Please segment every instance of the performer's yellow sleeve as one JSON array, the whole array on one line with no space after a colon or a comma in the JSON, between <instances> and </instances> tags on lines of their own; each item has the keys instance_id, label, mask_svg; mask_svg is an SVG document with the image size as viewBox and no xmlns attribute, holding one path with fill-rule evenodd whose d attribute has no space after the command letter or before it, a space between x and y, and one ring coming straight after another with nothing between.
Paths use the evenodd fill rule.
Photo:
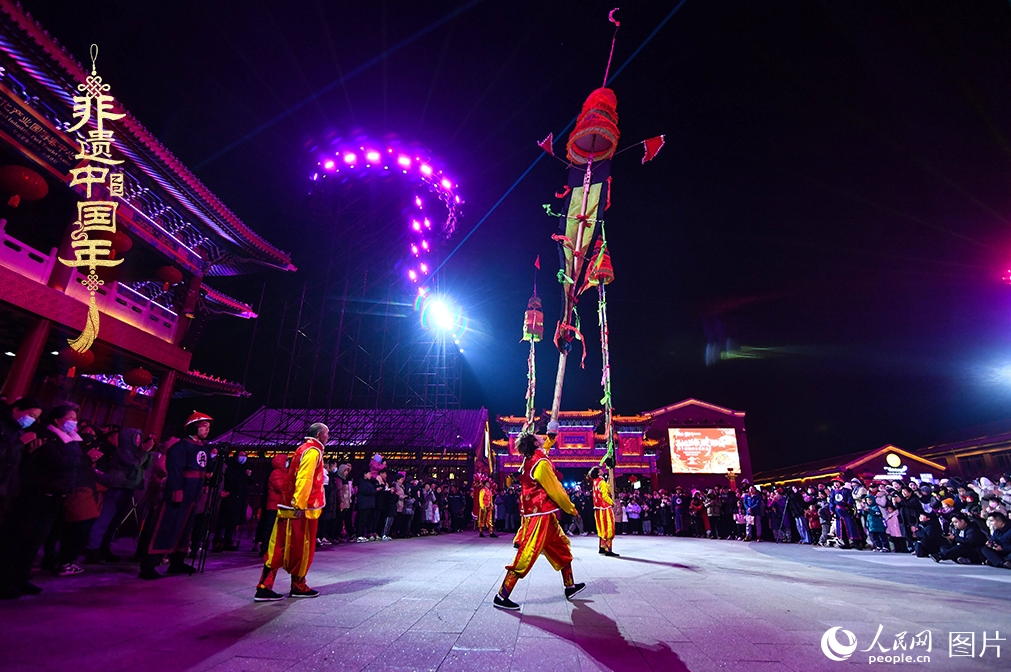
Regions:
<instances>
[{"instance_id":1,"label":"performer's yellow sleeve","mask_svg":"<svg viewBox=\"0 0 1011 672\"><path fill-rule=\"evenodd\" d=\"M485 508L489 506L489 493L487 489L483 488L479 491L479 508Z\"/></svg>"},{"instance_id":2,"label":"performer's yellow sleeve","mask_svg":"<svg viewBox=\"0 0 1011 672\"><path fill-rule=\"evenodd\" d=\"M609 484L605 481L601 480L599 484L599 489L603 500L605 504L609 506L613 505L613 499L610 493Z\"/></svg>"},{"instance_id":3,"label":"performer's yellow sleeve","mask_svg":"<svg viewBox=\"0 0 1011 672\"><path fill-rule=\"evenodd\" d=\"M317 465L320 458L319 450L311 449L304 451L302 456L296 476L296 481L292 505L296 508L303 509L307 507L309 495L310 495Z\"/></svg>"},{"instance_id":4,"label":"performer's yellow sleeve","mask_svg":"<svg viewBox=\"0 0 1011 672\"><path fill-rule=\"evenodd\" d=\"M546 455L555 444L557 440L557 435L555 436L547 436L543 444L542 449Z\"/></svg>"},{"instance_id":5,"label":"performer's yellow sleeve","mask_svg":"<svg viewBox=\"0 0 1011 672\"><path fill-rule=\"evenodd\" d=\"M548 461L542 459L535 467L533 471L533 477L544 489L548 495L565 513L576 514L576 509L555 474L554 469Z\"/></svg>"}]
</instances>

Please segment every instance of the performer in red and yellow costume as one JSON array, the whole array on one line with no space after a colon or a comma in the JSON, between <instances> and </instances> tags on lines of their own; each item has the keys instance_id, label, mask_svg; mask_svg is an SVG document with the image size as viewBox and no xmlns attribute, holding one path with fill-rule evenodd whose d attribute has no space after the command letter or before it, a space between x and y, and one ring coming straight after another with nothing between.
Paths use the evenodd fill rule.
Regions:
<instances>
[{"instance_id":1,"label":"performer in red and yellow costume","mask_svg":"<svg viewBox=\"0 0 1011 672\"><path fill-rule=\"evenodd\" d=\"M474 495L475 505L474 503L477 519L477 526L480 538L485 536L484 532L487 530L491 538L497 538L494 527L494 491L492 485L487 479L487 477L482 477L478 484Z\"/></svg>"},{"instance_id":2,"label":"performer in red and yellow costume","mask_svg":"<svg viewBox=\"0 0 1011 672\"><path fill-rule=\"evenodd\" d=\"M621 557L612 551L612 546L615 533L614 503L605 474L600 467L595 467L590 470L589 475L593 484L593 502L596 527L599 539L599 553L611 557Z\"/></svg>"},{"instance_id":3,"label":"performer in red and yellow costume","mask_svg":"<svg viewBox=\"0 0 1011 672\"><path fill-rule=\"evenodd\" d=\"M319 592L308 587L305 580L314 556L319 518L325 505L323 463L324 448L329 438L329 430L325 424L317 423L310 426L306 440L293 454L284 482L281 501L278 506L278 514L270 538L254 601L271 601L283 599L283 595L272 590L278 569L283 567L291 576L290 596L294 598L311 598L319 596Z\"/></svg>"},{"instance_id":4,"label":"performer in red and yellow costume","mask_svg":"<svg viewBox=\"0 0 1011 672\"><path fill-rule=\"evenodd\" d=\"M508 598L518 580L526 576L540 554L544 554L553 568L562 574L565 596L570 599L585 588L585 583L574 583L571 565L572 557L569 541L558 521L556 514L561 511L578 516L578 511L569 499L557 477L555 470L544 450L545 437L525 433L517 442L517 448L524 457L521 484L520 508L524 519L519 541L520 547L512 564L506 566L507 573L499 592L494 599L494 606L504 609L518 610L520 606Z\"/></svg>"}]
</instances>

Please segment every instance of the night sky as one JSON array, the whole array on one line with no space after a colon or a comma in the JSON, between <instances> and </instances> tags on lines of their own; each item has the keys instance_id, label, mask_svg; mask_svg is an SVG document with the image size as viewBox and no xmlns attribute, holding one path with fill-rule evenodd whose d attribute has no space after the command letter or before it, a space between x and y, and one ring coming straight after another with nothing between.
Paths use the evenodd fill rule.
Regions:
<instances>
[{"instance_id":1,"label":"night sky","mask_svg":"<svg viewBox=\"0 0 1011 672\"><path fill-rule=\"evenodd\" d=\"M1011 264L1011 9L1006 2L731 2L687 0L613 82L624 146L664 132L668 143L654 162L640 166L638 149L613 161L613 205L606 220L616 274L609 296L615 406L621 414L649 410L692 397L746 411L754 466L759 469L891 444L914 450L958 429L1005 419L1011 395L1011 289L1000 280ZM96 2L85 4L22 0L31 14L83 63L92 42L100 44L100 70L121 101L251 227L293 255L299 274L273 272L209 281L212 286L255 305L267 282L260 333L278 320L276 297L294 291L320 267L319 248L341 232L321 229L307 206L308 142L330 129L362 128L375 137L391 133L426 146L452 171L468 203L452 250L539 155L536 141L563 128L602 79L612 30L605 17L613 5L590 0L546 2ZM541 209L567 179L563 164L543 159L447 263L438 281L471 315L464 404L488 407L492 414L522 414L526 361L519 329L538 253L549 332L559 311L554 226ZM243 380L253 323L229 319L211 325L193 366L235 380ZM590 348L585 372L571 366L563 406L572 410L598 406L600 357L592 301L581 310ZM624 63L678 3L638 2L621 10L615 68ZM260 338L254 348L245 413L262 404L273 345ZM539 347L539 406L549 406L557 354L548 342ZM228 426L236 411L233 399L208 404ZM372 59L377 63L335 87L332 83ZM268 126L264 125L325 88L325 92Z\"/></svg>"}]
</instances>

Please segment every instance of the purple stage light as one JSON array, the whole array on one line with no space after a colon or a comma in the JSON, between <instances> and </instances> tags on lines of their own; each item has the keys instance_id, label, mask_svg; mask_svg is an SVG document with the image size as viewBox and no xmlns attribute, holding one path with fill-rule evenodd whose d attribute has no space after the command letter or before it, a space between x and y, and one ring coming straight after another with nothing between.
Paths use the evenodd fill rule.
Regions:
<instances>
[{"instance_id":1,"label":"purple stage light","mask_svg":"<svg viewBox=\"0 0 1011 672\"><path fill-rule=\"evenodd\" d=\"M423 240L422 243L422 247L423 249L428 250L429 248L427 241L428 240Z\"/></svg>"},{"instance_id":2,"label":"purple stage light","mask_svg":"<svg viewBox=\"0 0 1011 672\"><path fill-rule=\"evenodd\" d=\"M412 248L412 252L415 256L419 255L419 250L417 246L416 245L412 245L411 250Z\"/></svg>"},{"instance_id":3,"label":"purple stage light","mask_svg":"<svg viewBox=\"0 0 1011 672\"><path fill-rule=\"evenodd\" d=\"M407 156L400 156L397 160L398 164L403 167L409 167L411 164L411 159Z\"/></svg>"},{"instance_id":4,"label":"purple stage light","mask_svg":"<svg viewBox=\"0 0 1011 672\"><path fill-rule=\"evenodd\" d=\"M335 166L335 162L331 159L329 159L324 162L324 168L327 170L332 170Z\"/></svg>"},{"instance_id":5,"label":"purple stage light","mask_svg":"<svg viewBox=\"0 0 1011 672\"><path fill-rule=\"evenodd\" d=\"M424 263L420 263L420 268L422 272L427 274L428 272L428 266Z\"/></svg>"},{"instance_id":6,"label":"purple stage light","mask_svg":"<svg viewBox=\"0 0 1011 672\"><path fill-rule=\"evenodd\" d=\"M421 173L426 176L430 176L434 170L427 164L423 164L420 168Z\"/></svg>"},{"instance_id":7,"label":"purple stage light","mask_svg":"<svg viewBox=\"0 0 1011 672\"><path fill-rule=\"evenodd\" d=\"M408 271L408 276L412 281L416 281L418 277L416 272L412 269Z\"/></svg>"},{"instance_id":8,"label":"purple stage light","mask_svg":"<svg viewBox=\"0 0 1011 672\"><path fill-rule=\"evenodd\" d=\"M349 152L344 154L343 159L345 163L349 164L353 164L356 159L356 154Z\"/></svg>"},{"instance_id":9,"label":"purple stage light","mask_svg":"<svg viewBox=\"0 0 1011 672\"><path fill-rule=\"evenodd\" d=\"M366 155L366 159L370 162L378 162L380 158L379 152L373 150L369 150Z\"/></svg>"},{"instance_id":10,"label":"purple stage light","mask_svg":"<svg viewBox=\"0 0 1011 672\"><path fill-rule=\"evenodd\" d=\"M448 190L452 188L452 182L447 178L443 178L441 182L441 184L444 188Z\"/></svg>"},{"instance_id":11,"label":"purple stage light","mask_svg":"<svg viewBox=\"0 0 1011 672\"><path fill-rule=\"evenodd\" d=\"M412 227L415 231L419 231L421 230L421 226L419 222L415 220L412 225Z\"/></svg>"},{"instance_id":12,"label":"purple stage light","mask_svg":"<svg viewBox=\"0 0 1011 672\"><path fill-rule=\"evenodd\" d=\"M416 196L415 198L415 202L417 206L417 207L421 208L422 206L422 202L420 198L421 197Z\"/></svg>"},{"instance_id":13,"label":"purple stage light","mask_svg":"<svg viewBox=\"0 0 1011 672\"><path fill-rule=\"evenodd\" d=\"M424 219L424 224L426 228L431 228L431 225L429 220L427 218Z\"/></svg>"}]
</instances>

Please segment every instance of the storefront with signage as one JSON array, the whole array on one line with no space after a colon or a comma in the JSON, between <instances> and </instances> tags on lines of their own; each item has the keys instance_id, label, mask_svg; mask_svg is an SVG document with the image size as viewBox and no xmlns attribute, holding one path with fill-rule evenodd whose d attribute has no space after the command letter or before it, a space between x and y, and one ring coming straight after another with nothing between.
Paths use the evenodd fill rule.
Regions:
<instances>
[{"instance_id":1,"label":"storefront with signage","mask_svg":"<svg viewBox=\"0 0 1011 672\"><path fill-rule=\"evenodd\" d=\"M835 477L847 479L858 478L865 481L906 481L914 479L924 482L935 482L945 477L947 471L946 466L888 444L870 452L856 453L756 474L755 481L760 484L787 484L823 482Z\"/></svg>"}]
</instances>

